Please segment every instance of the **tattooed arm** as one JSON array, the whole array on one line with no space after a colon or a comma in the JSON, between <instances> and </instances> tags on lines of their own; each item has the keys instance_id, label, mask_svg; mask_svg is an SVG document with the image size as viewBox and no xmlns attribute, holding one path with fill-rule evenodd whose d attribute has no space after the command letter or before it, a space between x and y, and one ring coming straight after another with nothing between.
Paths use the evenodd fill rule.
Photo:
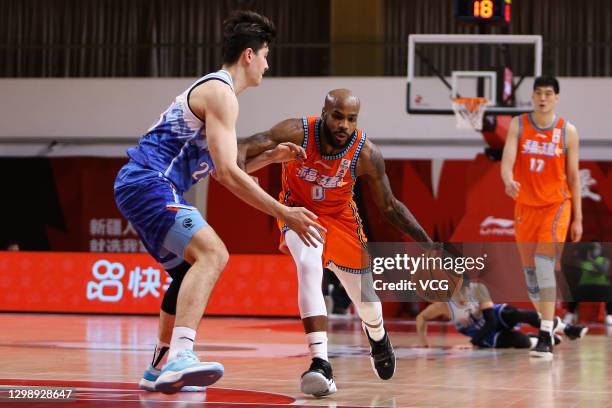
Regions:
<instances>
[{"instance_id":1,"label":"tattooed arm","mask_svg":"<svg viewBox=\"0 0 612 408\"><path fill-rule=\"evenodd\" d=\"M408 235L416 242L434 245L431 239L405 205L394 197L390 187L389 180L385 172L385 166L383 157L378 147L368 140L367 140L359 157L357 165L357 177L362 176L368 180L372 193L373 199L377 207L389 222L402 232Z\"/></svg>"},{"instance_id":2,"label":"tattooed arm","mask_svg":"<svg viewBox=\"0 0 612 408\"><path fill-rule=\"evenodd\" d=\"M245 171L249 173L253 172L269 164L273 163L305 158L305 153L301 146L303 141L304 133L303 125L301 119L287 119L277 124L269 130L254 135L238 142L238 165Z\"/></svg>"}]
</instances>

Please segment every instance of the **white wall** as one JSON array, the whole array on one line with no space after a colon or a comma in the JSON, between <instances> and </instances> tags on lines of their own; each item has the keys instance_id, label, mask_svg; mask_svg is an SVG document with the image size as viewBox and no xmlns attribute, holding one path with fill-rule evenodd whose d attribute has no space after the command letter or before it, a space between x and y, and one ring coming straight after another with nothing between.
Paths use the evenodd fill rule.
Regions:
<instances>
[{"instance_id":1,"label":"white wall","mask_svg":"<svg viewBox=\"0 0 612 408\"><path fill-rule=\"evenodd\" d=\"M141 135L180 92L190 85L192 79L114 79L0 79L0 138L84 138L125 138L128 142ZM425 141L446 140L473 141L473 149L479 150L480 135L475 132L455 129L454 118L450 116L408 115L405 110L406 82L404 77L319 77L315 78L267 78L260 87L247 90L239 97L241 109L237 135L246 136L268 128L282 119L320 113L324 96L328 90L340 87L349 87L363 100L359 124L374 139L390 139L398 141ZM578 127L582 140L601 141L612 141L612 134L607 120L611 112L607 98L612 92L612 78L561 78L560 114L566 116ZM0 150L20 149L19 145L0 145ZM429 154L427 148L418 155ZM389 152L398 147L386 147ZM39 147L30 147L36 152Z\"/></svg>"}]
</instances>

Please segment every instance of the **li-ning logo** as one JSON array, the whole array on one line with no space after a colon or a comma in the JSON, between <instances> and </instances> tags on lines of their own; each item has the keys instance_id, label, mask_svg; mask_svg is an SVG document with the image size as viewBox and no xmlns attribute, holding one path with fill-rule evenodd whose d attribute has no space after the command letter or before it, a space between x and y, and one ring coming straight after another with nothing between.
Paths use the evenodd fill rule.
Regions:
<instances>
[{"instance_id":1,"label":"li-ning logo","mask_svg":"<svg viewBox=\"0 0 612 408\"><path fill-rule=\"evenodd\" d=\"M514 235L514 221L509 219L497 218L489 215L486 219L481 222L480 229L480 235Z\"/></svg>"},{"instance_id":2,"label":"li-ning logo","mask_svg":"<svg viewBox=\"0 0 612 408\"><path fill-rule=\"evenodd\" d=\"M332 167L328 165L321 160L318 160L313 163L321 166L328 170L331 170L332 168Z\"/></svg>"},{"instance_id":3,"label":"li-ning logo","mask_svg":"<svg viewBox=\"0 0 612 408\"><path fill-rule=\"evenodd\" d=\"M186 218L183 222L182 224L184 228L189 229L191 229L193 226L193 220L190 218Z\"/></svg>"}]
</instances>

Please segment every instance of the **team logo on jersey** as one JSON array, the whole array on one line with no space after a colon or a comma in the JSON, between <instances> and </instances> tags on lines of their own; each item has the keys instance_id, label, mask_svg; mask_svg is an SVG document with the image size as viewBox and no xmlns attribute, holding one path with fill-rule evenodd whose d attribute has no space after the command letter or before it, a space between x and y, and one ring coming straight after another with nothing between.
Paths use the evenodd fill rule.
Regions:
<instances>
[{"instance_id":1,"label":"team logo on jersey","mask_svg":"<svg viewBox=\"0 0 612 408\"><path fill-rule=\"evenodd\" d=\"M350 166L351 161L347 159L342 159L338 170L336 174L336 176L343 178L346 174Z\"/></svg>"},{"instance_id":2,"label":"team logo on jersey","mask_svg":"<svg viewBox=\"0 0 612 408\"><path fill-rule=\"evenodd\" d=\"M304 165L297 170L297 176L303 180L320 186L324 188L330 188L341 187L347 184L343 179L350 168L351 161L347 159L342 159L338 168L334 176L322 174L316 169ZM319 159L313 164L323 164ZM333 168L326 164L322 167L328 167L330 171Z\"/></svg>"},{"instance_id":3,"label":"team logo on jersey","mask_svg":"<svg viewBox=\"0 0 612 408\"><path fill-rule=\"evenodd\" d=\"M551 157L556 157L561 155L562 151L559 147L557 143L549 142L540 142L536 140L527 139L522 146L523 148L522 153L525 154L537 155Z\"/></svg>"},{"instance_id":4,"label":"team logo on jersey","mask_svg":"<svg viewBox=\"0 0 612 408\"><path fill-rule=\"evenodd\" d=\"M556 127L553 131L553 135L552 140L553 143L560 143L561 131L561 129L557 128Z\"/></svg>"},{"instance_id":5,"label":"team logo on jersey","mask_svg":"<svg viewBox=\"0 0 612 408\"><path fill-rule=\"evenodd\" d=\"M183 227L187 229L191 229L193 226L193 222L191 218L185 218L182 223Z\"/></svg>"}]
</instances>

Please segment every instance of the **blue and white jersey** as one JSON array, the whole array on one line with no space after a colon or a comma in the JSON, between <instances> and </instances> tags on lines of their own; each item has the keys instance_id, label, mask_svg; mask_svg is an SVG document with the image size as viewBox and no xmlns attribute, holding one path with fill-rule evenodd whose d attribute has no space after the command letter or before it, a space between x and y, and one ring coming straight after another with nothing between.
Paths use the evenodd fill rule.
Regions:
<instances>
[{"instance_id":1,"label":"blue and white jersey","mask_svg":"<svg viewBox=\"0 0 612 408\"><path fill-rule=\"evenodd\" d=\"M195 87L209 80L219 80L225 83L234 91L233 82L230 74L225 69L209 74L199 79L175 99L168 109L162 113L158 122L150 128L146 134L141 138L137 146L129 149L127 153L132 160L145 168L157 171L164 177L172 182L179 193L184 193L194 184L211 173L215 169L208 148L208 144L205 133L205 123L192 112L188 103L188 99L191 92Z\"/></svg>"},{"instance_id":2,"label":"blue and white jersey","mask_svg":"<svg viewBox=\"0 0 612 408\"><path fill-rule=\"evenodd\" d=\"M448 304L451 312L452 321L459 332L472 338L482 327L485 323L479 300L477 300L470 282L470 287L466 288L462 301L458 301L454 298L449 300Z\"/></svg>"}]
</instances>

